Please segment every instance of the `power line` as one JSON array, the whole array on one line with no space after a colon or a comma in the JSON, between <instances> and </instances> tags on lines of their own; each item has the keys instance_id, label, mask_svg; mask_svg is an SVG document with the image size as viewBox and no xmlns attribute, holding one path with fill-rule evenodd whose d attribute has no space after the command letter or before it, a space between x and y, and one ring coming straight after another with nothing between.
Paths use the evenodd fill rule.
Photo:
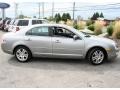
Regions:
<instances>
[{"instance_id":1,"label":"power line","mask_svg":"<svg viewBox=\"0 0 120 90\"><path fill-rule=\"evenodd\" d=\"M95 7L108 6L113 6L120 5L120 3L113 3L115 4L111 4L99 5L95 5L87 6L75 7L77 8L81 8L86 7L84 8L89 7Z\"/></svg>"},{"instance_id":2,"label":"power line","mask_svg":"<svg viewBox=\"0 0 120 90\"><path fill-rule=\"evenodd\" d=\"M116 9L120 9L120 7L115 7L113 8L105 8L95 9L97 8L92 9L82 10L77 10L77 9L74 11L83 11L96 10L105 10Z\"/></svg>"}]
</instances>

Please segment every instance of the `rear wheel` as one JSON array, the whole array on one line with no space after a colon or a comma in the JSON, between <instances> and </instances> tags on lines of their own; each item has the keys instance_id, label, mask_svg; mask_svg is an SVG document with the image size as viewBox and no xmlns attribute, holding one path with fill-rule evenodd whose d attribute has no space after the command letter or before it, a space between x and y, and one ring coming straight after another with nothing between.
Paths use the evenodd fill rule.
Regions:
<instances>
[{"instance_id":1,"label":"rear wheel","mask_svg":"<svg viewBox=\"0 0 120 90\"><path fill-rule=\"evenodd\" d=\"M87 56L88 61L93 64L96 65L102 64L104 62L105 58L105 54L103 50L98 48L95 48L90 51L89 52Z\"/></svg>"},{"instance_id":2,"label":"rear wheel","mask_svg":"<svg viewBox=\"0 0 120 90\"><path fill-rule=\"evenodd\" d=\"M23 62L29 61L31 59L32 55L29 49L23 46L20 46L16 48L14 53L16 58L17 58L18 61Z\"/></svg>"}]
</instances>

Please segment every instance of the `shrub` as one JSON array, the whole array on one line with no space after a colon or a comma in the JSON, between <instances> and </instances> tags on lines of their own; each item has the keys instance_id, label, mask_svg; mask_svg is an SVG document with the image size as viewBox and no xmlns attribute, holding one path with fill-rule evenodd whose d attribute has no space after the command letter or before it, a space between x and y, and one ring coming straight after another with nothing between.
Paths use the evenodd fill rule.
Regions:
<instances>
[{"instance_id":1,"label":"shrub","mask_svg":"<svg viewBox=\"0 0 120 90\"><path fill-rule=\"evenodd\" d=\"M74 22L75 21L69 20L67 20L66 25L71 26L73 26Z\"/></svg>"},{"instance_id":2,"label":"shrub","mask_svg":"<svg viewBox=\"0 0 120 90\"><path fill-rule=\"evenodd\" d=\"M65 24L65 22L63 21L59 21L59 24Z\"/></svg>"},{"instance_id":3,"label":"shrub","mask_svg":"<svg viewBox=\"0 0 120 90\"><path fill-rule=\"evenodd\" d=\"M115 23L114 30L112 37L115 38L116 38L120 39L120 21L116 21Z\"/></svg>"},{"instance_id":4,"label":"shrub","mask_svg":"<svg viewBox=\"0 0 120 90\"><path fill-rule=\"evenodd\" d=\"M104 25L103 21L101 21L97 20L96 22L95 20L95 24L94 27L95 25L95 30L94 31L96 35L98 35L102 33L102 28L103 30Z\"/></svg>"},{"instance_id":5,"label":"shrub","mask_svg":"<svg viewBox=\"0 0 120 90\"><path fill-rule=\"evenodd\" d=\"M76 29L79 29L77 24L75 24L72 26Z\"/></svg>"},{"instance_id":6,"label":"shrub","mask_svg":"<svg viewBox=\"0 0 120 90\"><path fill-rule=\"evenodd\" d=\"M107 32L109 35L110 37L113 33L113 26L111 25L107 27Z\"/></svg>"},{"instance_id":7,"label":"shrub","mask_svg":"<svg viewBox=\"0 0 120 90\"><path fill-rule=\"evenodd\" d=\"M120 33L119 31L116 35L117 39L120 39Z\"/></svg>"},{"instance_id":8,"label":"shrub","mask_svg":"<svg viewBox=\"0 0 120 90\"><path fill-rule=\"evenodd\" d=\"M89 26L94 23L93 22L92 20L88 20L86 23L87 26Z\"/></svg>"},{"instance_id":9,"label":"shrub","mask_svg":"<svg viewBox=\"0 0 120 90\"><path fill-rule=\"evenodd\" d=\"M84 29L86 26L86 22L84 21L79 21L77 22L78 28L79 29Z\"/></svg>"},{"instance_id":10,"label":"shrub","mask_svg":"<svg viewBox=\"0 0 120 90\"><path fill-rule=\"evenodd\" d=\"M94 29L95 29L93 24L92 24L88 26L88 29L92 31L94 31Z\"/></svg>"}]
</instances>

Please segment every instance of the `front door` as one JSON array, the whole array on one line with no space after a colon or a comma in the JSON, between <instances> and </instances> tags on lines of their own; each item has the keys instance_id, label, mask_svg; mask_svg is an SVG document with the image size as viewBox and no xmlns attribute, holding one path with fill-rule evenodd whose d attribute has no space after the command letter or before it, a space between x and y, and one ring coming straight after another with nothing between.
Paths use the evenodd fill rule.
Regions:
<instances>
[{"instance_id":1,"label":"front door","mask_svg":"<svg viewBox=\"0 0 120 90\"><path fill-rule=\"evenodd\" d=\"M82 57L83 56L84 46L84 41L81 39L74 40L73 37L75 34L69 30L61 27L52 27L53 29L53 35L52 39L53 49L53 55L56 56L61 56L65 57L63 56L68 57Z\"/></svg>"}]
</instances>

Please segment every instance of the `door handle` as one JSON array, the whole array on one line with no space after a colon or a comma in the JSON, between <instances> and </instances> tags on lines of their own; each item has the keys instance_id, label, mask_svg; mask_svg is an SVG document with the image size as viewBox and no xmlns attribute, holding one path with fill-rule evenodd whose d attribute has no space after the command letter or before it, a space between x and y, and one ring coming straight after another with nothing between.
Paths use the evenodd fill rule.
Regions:
<instances>
[{"instance_id":1,"label":"door handle","mask_svg":"<svg viewBox=\"0 0 120 90\"><path fill-rule=\"evenodd\" d=\"M55 43L62 43L58 40L56 40Z\"/></svg>"}]
</instances>

